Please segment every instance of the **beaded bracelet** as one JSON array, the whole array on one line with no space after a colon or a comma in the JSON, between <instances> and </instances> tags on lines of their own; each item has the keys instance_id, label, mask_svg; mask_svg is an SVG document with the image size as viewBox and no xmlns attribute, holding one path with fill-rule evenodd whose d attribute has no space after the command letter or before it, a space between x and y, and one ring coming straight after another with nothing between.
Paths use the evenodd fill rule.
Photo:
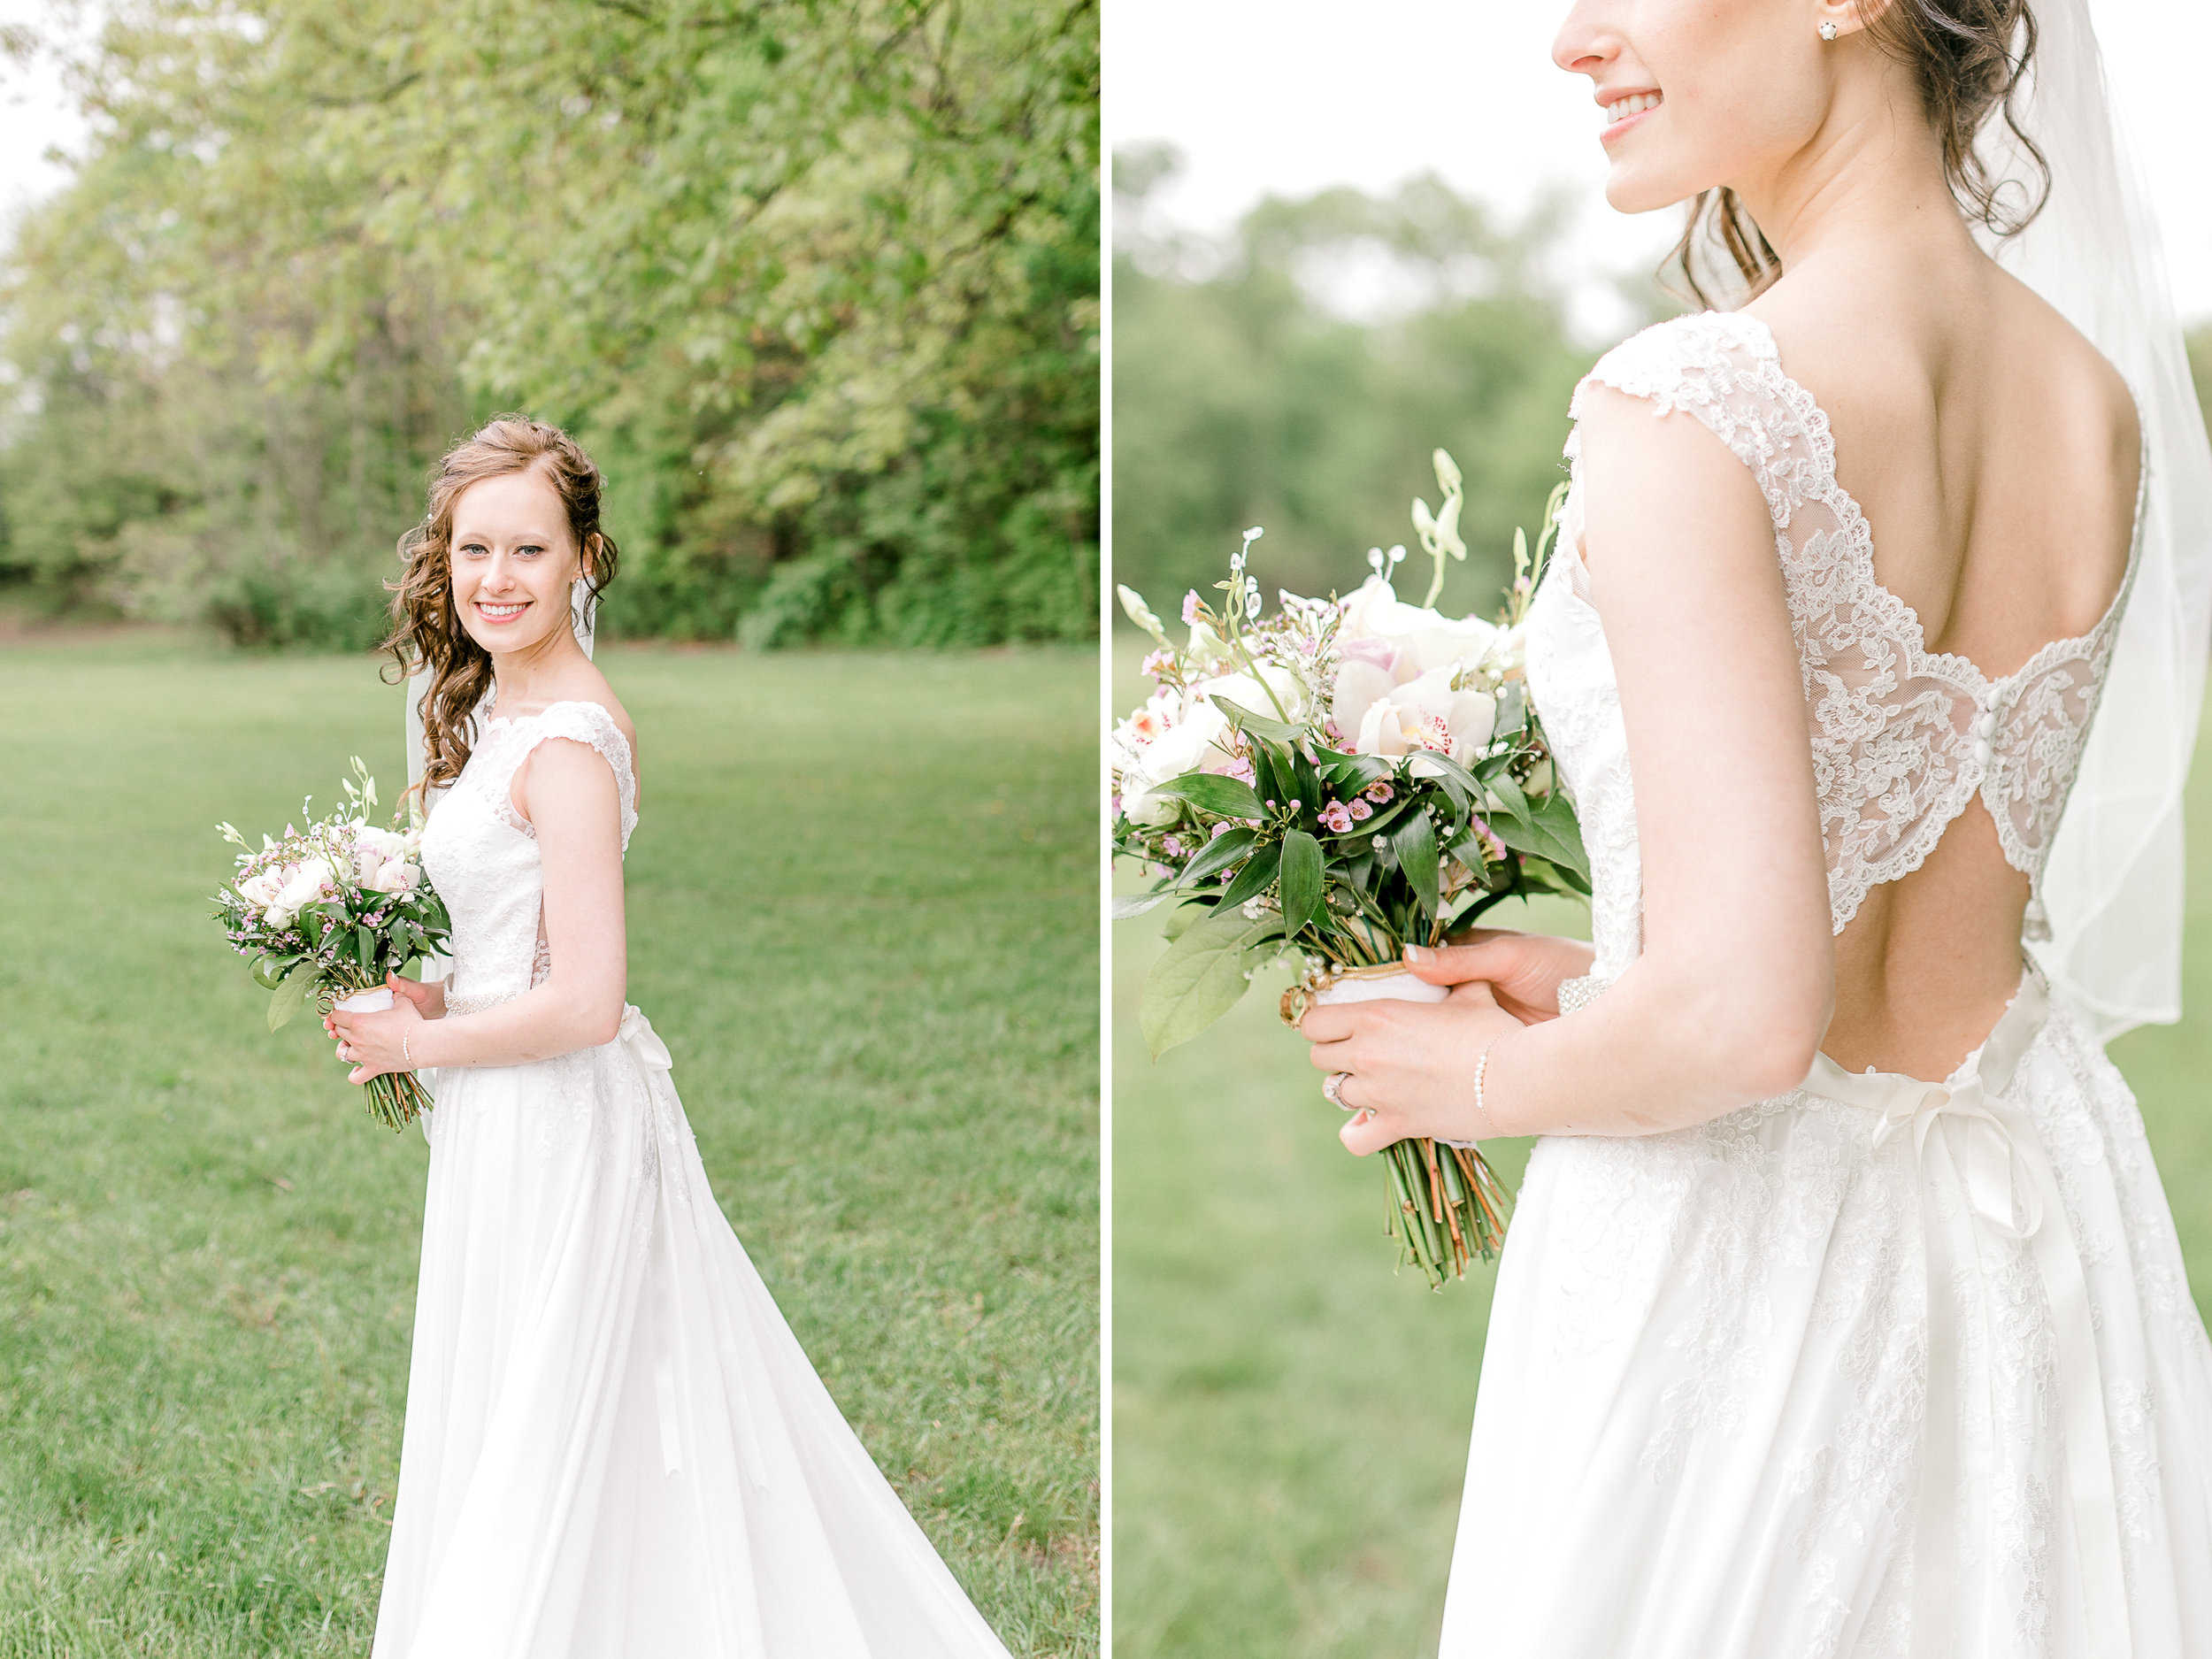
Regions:
<instances>
[{"instance_id":1,"label":"beaded bracelet","mask_svg":"<svg viewBox=\"0 0 2212 1659\"><path fill-rule=\"evenodd\" d=\"M1497 1037L1494 1037L1485 1048L1479 1057L1474 1080L1476 1114L1493 1139L1498 1134L1494 1120L1487 1112L1485 1096L1485 1087L1487 1066L1492 1050L1503 1033Z\"/></svg>"}]
</instances>

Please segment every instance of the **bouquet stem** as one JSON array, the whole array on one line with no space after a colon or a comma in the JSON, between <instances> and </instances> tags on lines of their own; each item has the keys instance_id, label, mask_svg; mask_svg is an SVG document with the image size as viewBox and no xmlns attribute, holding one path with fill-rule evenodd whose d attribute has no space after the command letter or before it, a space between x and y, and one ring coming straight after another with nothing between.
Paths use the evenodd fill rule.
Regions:
<instances>
[{"instance_id":1,"label":"bouquet stem","mask_svg":"<svg viewBox=\"0 0 2212 1659\"><path fill-rule=\"evenodd\" d=\"M1400 1239L1406 1260L1420 1268L1432 1288L1441 1289L1448 1277L1463 1279L1470 1257L1492 1260L1502 1244L1512 1201L1503 1186L1478 1148L1446 1146L1428 1138L1399 1141L1384 1150L1393 1196L1389 1227Z\"/></svg>"},{"instance_id":2,"label":"bouquet stem","mask_svg":"<svg viewBox=\"0 0 2212 1659\"><path fill-rule=\"evenodd\" d=\"M432 1097L413 1071L377 1074L364 1084L373 1119L395 1132L402 1131L421 1113L434 1104ZM323 1002L326 1014L335 1007L349 1005L364 1010L388 1009L393 1004L393 995L386 986L328 986Z\"/></svg>"},{"instance_id":3,"label":"bouquet stem","mask_svg":"<svg viewBox=\"0 0 2212 1659\"><path fill-rule=\"evenodd\" d=\"M370 1114L375 1121L396 1132L402 1131L433 1103L432 1097L413 1071L380 1074L364 1085L368 1096Z\"/></svg>"}]
</instances>

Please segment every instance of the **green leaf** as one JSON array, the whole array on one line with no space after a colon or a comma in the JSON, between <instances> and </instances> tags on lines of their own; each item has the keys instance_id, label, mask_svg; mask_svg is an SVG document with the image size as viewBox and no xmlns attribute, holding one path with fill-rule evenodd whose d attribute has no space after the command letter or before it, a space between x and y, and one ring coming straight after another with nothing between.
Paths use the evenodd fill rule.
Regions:
<instances>
[{"instance_id":1,"label":"green leaf","mask_svg":"<svg viewBox=\"0 0 2212 1659\"><path fill-rule=\"evenodd\" d=\"M1320 772L1328 776L1345 796L1354 794L1373 783L1394 776L1394 768L1380 757L1340 753L1325 757L1317 763Z\"/></svg>"},{"instance_id":2,"label":"green leaf","mask_svg":"<svg viewBox=\"0 0 2212 1659\"><path fill-rule=\"evenodd\" d=\"M1248 786L1233 778L1213 773L1194 772L1184 775L1161 787L1156 793L1187 801L1204 811L1224 818L1262 818L1267 815L1263 803Z\"/></svg>"},{"instance_id":3,"label":"green leaf","mask_svg":"<svg viewBox=\"0 0 2212 1659\"><path fill-rule=\"evenodd\" d=\"M250 973L256 983L265 989L275 990L283 981L286 975L303 959L299 954L279 957L263 956L251 964Z\"/></svg>"},{"instance_id":4,"label":"green leaf","mask_svg":"<svg viewBox=\"0 0 2212 1659\"><path fill-rule=\"evenodd\" d=\"M1255 772L1253 786L1255 792L1263 800L1275 800L1286 807L1292 799L1301 799L1286 754L1277 746L1261 741L1250 744Z\"/></svg>"},{"instance_id":5,"label":"green leaf","mask_svg":"<svg viewBox=\"0 0 2212 1659\"><path fill-rule=\"evenodd\" d=\"M1281 842L1271 842L1257 847L1235 878L1221 894L1218 902L1223 909L1239 905L1266 892L1276 882L1281 855Z\"/></svg>"},{"instance_id":6,"label":"green leaf","mask_svg":"<svg viewBox=\"0 0 2212 1659\"><path fill-rule=\"evenodd\" d=\"M1502 773L1490 779L1486 786L1491 795L1500 804L1500 810L1517 820L1526 821L1530 818L1530 809L1525 796L1510 777Z\"/></svg>"},{"instance_id":7,"label":"green leaf","mask_svg":"<svg viewBox=\"0 0 2212 1659\"><path fill-rule=\"evenodd\" d=\"M1549 836L1556 850L1548 855L1553 862L1580 878L1586 891L1590 879L1588 857L1580 834L1578 819L1571 803L1562 795L1553 794L1535 807L1532 816L1536 827Z\"/></svg>"},{"instance_id":8,"label":"green leaf","mask_svg":"<svg viewBox=\"0 0 2212 1659\"><path fill-rule=\"evenodd\" d=\"M1493 741L1517 735L1525 728L1527 722L1527 703L1525 688L1518 681L1508 685L1498 701L1498 709L1492 735Z\"/></svg>"},{"instance_id":9,"label":"green leaf","mask_svg":"<svg viewBox=\"0 0 2212 1659\"><path fill-rule=\"evenodd\" d=\"M1455 784L1478 801L1481 798L1482 786L1472 773L1448 755L1439 751L1424 751L1419 757L1425 764L1432 766L1440 774L1440 782Z\"/></svg>"},{"instance_id":10,"label":"green leaf","mask_svg":"<svg viewBox=\"0 0 2212 1659\"><path fill-rule=\"evenodd\" d=\"M1140 895L1117 896L1111 901L1110 918L1114 920L1130 919L1143 914L1176 895L1171 890Z\"/></svg>"},{"instance_id":11,"label":"green leaf","mask_svg":"<svg viewBox=\"0 0 2212 1659\"><path fill-rule=\"evenodd\" d=\"M1247 856L1256 838L1255 832L1248 827L1235 826L1224 831L1196 853L1186 865L1177 882L1178 887L1188 887L1229 868Z\"/></svg>"},{"instance_id":12,"label":"green leaf","mask_svg":"<svg viewBox=\"0 0 2212 1659\"><path fill-rule=\"evenodd\" d=\"M1218 696L1210 699L1214 705L1239 730L1246 734L1271 740L1288 746L1296 743L1302 735L1298 728L1278 718L1263 716Z\"/></svg>"},{"instance_id":13,"label":"green leaf","mask_svg":"<svg viewBox=\"0 0 2212 1659\"><path fill-rule=\"evenodd\" d=\"M1216 905L1201 902L1182 902L1170 913L1163 926L1163 935L1171 941L1180 938L1188 929L1215 912Z\"/></svg>"},{"instance_id":14,"label":"green leaf","mask_svg":"<svg viewBox=\"0 0 2212 1659\"><path fill-rule=\"evenodd\" d=\"M1356 821L1351 829L1334 838L1340 844L1348 845L1369 841L1376 834L1388 833L1390 826L1414 804L1412 796L1402 788L1391 802L1375 809L1367 819Z\"/></svg>"},{"instance_id":15,"label":"green leaf","mask_svg":"<svg viewBox=\"0 0 2212 1659\"><path fill-rule=\"evenodd\" d=\"M356 957L365 973L373 972L377 936L365 926L356 926L354 942Z\"/></svg>"},{"instance_id":16,"label":"green leaf","mask_svg":"<svg viewBox=\"0 0 2212 1659\"><path fill-rule=\"evenodd\" d=\"M1552 796L1532 807L1516 789L1512 799L1522 810L1517 816L1503 812L1493 813L1488 821L1502 841L1517 852L1541 858L1575 874L1586 887L1589 865L1572 808L1562 796Z\"/></svg>"},{"instance_id":17,"label":"green leaf","mask_svg":"<svg viewBox=\"0 0 2212 1659\"><path fill-rule=\"evenodd\" d=\"M1414 812L1389 833L1389 843L1428 918L1434 918L1440 908L1440 887L1438 848L1425 812Z\"/></svg>"},{"instance_id":18,"label":"green leaf","mask_svg":"<svg viewBox=\"0 0 2212 1659\"><path fill-rule=\"evenodd\" d=\"M1319 915L1323 898L1323 862L1319 845L1313 836L1300 830L1287 831L1280 847L1279 887L1283 929L1286 936L1294 940L1300 931Z\"/></svg>"},{"instance_id":19,"label":"green leaf","mask_svg":"<svg viewBox=\"0 0 2212 1659\"><path fill-rule=\"evenodd\" d=\"M319 981L319 975L311 964L303 963L288 976L273 993L267 1011L267 1024L272 1032L278 1030L296 1017L308 1002Z\"/></svg>"},{"instance_id":20,"label":"green leaf","mask_svg":"<svg viewBox=\"0 0 2212 1659\"><path fill-rule=\"evenodd\" d=\"M1280 922L1272 916L1257 922L1248 921L1238 910L1218 910L1187 930L1155 964L1141 997L1140 1020L1149 1050L1155 1058L1210 1026L1239 1001L1248 986L1244 964L1246 951L1280 933Z\"/></svg>"}]
</instances>

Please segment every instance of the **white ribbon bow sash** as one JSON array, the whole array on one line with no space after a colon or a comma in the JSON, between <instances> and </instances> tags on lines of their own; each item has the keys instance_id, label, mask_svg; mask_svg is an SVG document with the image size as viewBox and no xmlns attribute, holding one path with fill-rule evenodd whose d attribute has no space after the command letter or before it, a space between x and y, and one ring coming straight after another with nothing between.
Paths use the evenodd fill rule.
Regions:
<instances>
[{"instance_id":1,"label":"white ribbon bow sash","mask_svg":"<svg viewBox=\"0 0 2212 1659\"><path fill-rule=\"evenodd\" d=\"M1915 1654L1950 1656L1956 1614L1958 1356L1961 1337L1951 1272L1951 1241L1933 1192L1947 1162L1974 1219L2001 1238L2027 1243L2044 1279L2054 1322L2060 1413L2091 1650L2101 1659L2128 1659L2132 1653L2116 1501L2105 1417L2105 1394L2084 1269L2057 1181L2033 1118L2002 1092L2021 1051L2044 1011L2039 983L2023 997L1958 1077L1940 1086L1897 1074L1847 1073L1824 1055L1817 1056L1806 1090L1878 1113L1870 1141L1877 1148L1909 1131L1920 1176L1927 1245L1928 1389L1916 1517ZM1985 1063L2002 1081L1993 1092L1979 1072Z\"/></svg>"},{"instance_id":2,"label":"white ribbon bow sash","mask_svg":"<svg viewBox=\"0 0 2212 1659\"><path fill-rule=\"evenodd\" d=\"M664 1042L653 1030L644 1014L637 1006L626 1003L616 1037L646 1070L672 1071L672 1056Z\"/></svg>"}]
</instances>

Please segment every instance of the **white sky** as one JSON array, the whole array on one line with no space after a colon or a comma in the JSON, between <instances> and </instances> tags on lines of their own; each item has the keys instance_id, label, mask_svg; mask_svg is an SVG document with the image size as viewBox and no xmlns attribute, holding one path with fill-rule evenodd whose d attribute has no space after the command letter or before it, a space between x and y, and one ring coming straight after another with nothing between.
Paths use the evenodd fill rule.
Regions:
<instances>
[{"instance_id":1,"label":"white sky","mask_svg":"<svg viewBox=\"0 0 2212 1659\"><path fill-rule=\"evenodd\" d=\"M1586 205L1575 222L1574 246L1592 272L1650 269L1679 234L1678 211L1628 218L1604 205L1598 117L1586 80L1552 66L1548 49L1568 0L1107 0L1104 82L1110 147L1164 138L1185 152L1186 173L1158 199L1165 217L1191 231L1220 232L1264 194L1302 195L1342 182L1377 191L1430 168L1465 193L1516 211L1549 181L1570 184ZM2212 62L2212 7L2199 0L2090 0L2110 81L2160 210L2177 308L2186 319L2212 316L2212 187L2205 177L2206 135L2195 99L2177 95L2188 65ZM1586 294L1578 308L1585 326L1603 333L1605 303Z\"/></svg>"},{"instance_id":2,"label":"white sky","mask_svg":"<svg viewBox=\"0 0 2212 1659\"><path fill-rule=\"evenodd\" d=\"M1649 269L1676 236L1675 212L1625 218L1603 204L1597 119L1584 81L1552 68L1548 50L1566 0L1106 0L1106 124L1111 146L1161 137L1186 153L1186 173L1160 201L1168 216L1194 231L1222 231L1264 193L1302 194L1340 182L1380 190L1430 167L1468 193L1517 212L1548 181L1570 185L1583 204L1572 246L1592 273ZM2186 65L2212 62L2212 7L2198 0L2091 0L2112 84L2159 205L2177 307L2185 319L2212 318L2212 186L2205 179L2206 141L2195 99L2177 94ZM66 180L66 171L42 159L49 147L74 148L84 129L46 64L25 72L0 62L0 225ZM0 0L0 23L36 22L49 14L41 0ZM1604 302L1588 298L1585 324L1602 331Z\"/></svg>"},{"instance_id":3,"label":"white sky","mask_svg":"<svg viewBox=\"0 0 2212 1659\"><path fill-rule=\"evenodd\" d=\"M83 124L64 96L50 64L36 62L28 71L0 58L0 226L12 224L24 206L66 182L67 170L42 159L50 146L73 149L81 141ZM0 25L42 25L50 11L37 0L0 0Z\"/></svg>"}]
</instances>

